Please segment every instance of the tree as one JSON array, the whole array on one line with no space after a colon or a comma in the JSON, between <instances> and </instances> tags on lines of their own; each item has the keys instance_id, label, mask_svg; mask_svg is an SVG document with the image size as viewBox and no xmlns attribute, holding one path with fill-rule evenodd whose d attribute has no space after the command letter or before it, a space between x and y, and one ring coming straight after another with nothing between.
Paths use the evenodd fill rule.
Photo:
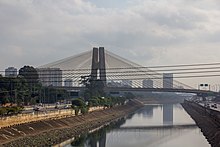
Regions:
<instances>
[{"instance_id":1,"label":"tree","mask_svg":"<svg viewBox=\"0 0 220 147\"><path fill-rule=\"evenodd\" d=\"M19 106L22 103L27 104L29 101L29 99L28 99L30 96L31 95L29 89L28 84L26 80L23 76L19 76L14 80L15 84L15 92L14 90L15 94L16 102Z\"/></svg>"},{"instance_id":2,"label":"tree","mask_svg":"<svg viewBox=\"0 0 220 147\"><path fill-rule=\"evenodd\" d=\"M84 95L85 100L88 100L93 97L104 97L105 95L104 89L104 85L103 81L102 81L98 79L94 79L90 76L82 76L81 79L82 77L81 83L86 86L87 89L85 90Z\"/></svg>"},{"instance_id":3,"label":"tree","mask_svg":"<svg viewBox=\"0 0 220 147\"><path fill-rule=\"evenodd\" d=\"M85 106L85 102L81 99L80 98L72 100L72 105L75 106L81 107Z\"/></svg>"},{"instance_id":4,"label":"tree","mask_svg":"<svg viewBox=\"0 0 220 147\"><path fill-rule=\"evenodd\" d=\"M38 83L39 79L38 73L36 69L34 67L30 66L26 66L22 67L19 71L19 75L23 76L26 80L27 80L28 84L34 84Z\"/></svg>"},{"instance_id":5,"label":"tree","mask_svg":"<svg viewBox=\"0 0 220 147\"><path fill-rule=\"evenodd\" d=\"M75 111L75 115L79 115L78 114L81 109L81 113L84 114L88 113L89 108L88 107L83 99L77 98L79 99L72 100L72 106L71 106Z\"/></svg>"},{"instance_id":6,"label":"tree","mask_svg":"<svg viewBox=\"0 0 220 147\"><path fill-rule=\"evenodd\" d=\"M27 101L25 102L30 102L31 98L31 97L35 97L35 95L40 95L35 93L40 91L39 90L39 89L36 88L39 87L39 78L37 70L34 67L30 66L25 66L23 67L19 70L19 76L24 78L25 79L27 84L29 88L30 93L29 94L31 95L27 96L30 98L25 100ZM26 96L25 98L27 98Z\"/></svg>"}]
</instances>

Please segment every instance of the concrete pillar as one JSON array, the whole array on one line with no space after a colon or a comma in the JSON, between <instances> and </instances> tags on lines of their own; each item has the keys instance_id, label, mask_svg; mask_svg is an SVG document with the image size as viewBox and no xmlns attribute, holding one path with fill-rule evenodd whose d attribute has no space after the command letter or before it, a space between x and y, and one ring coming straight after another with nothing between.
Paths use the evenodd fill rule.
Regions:
<instances>
[{"instance_id":1,"label":"concrete pillar","mask_svg":"<svg viewBox=\"0 0 220 147\"><path fill-rule=\"evenodd\" d=\"M99 71L100 75L99 73L100 77L100 79L103 83L105 87L106 84L106 73L105 58L105 54L104 47L99 47Z\"/></svg>"},{"instance_id":2,"label":"concrete pillar","mask_svg":"<svg viewBox=\"0 0 220 147\"><path fill-rule=\"evenodd\" d=\"M98 56L98 48L93 48L92 60L92 64L91 75L93 80L97 80L97 71L99 67Z\"/></svg>"}]
</instances>

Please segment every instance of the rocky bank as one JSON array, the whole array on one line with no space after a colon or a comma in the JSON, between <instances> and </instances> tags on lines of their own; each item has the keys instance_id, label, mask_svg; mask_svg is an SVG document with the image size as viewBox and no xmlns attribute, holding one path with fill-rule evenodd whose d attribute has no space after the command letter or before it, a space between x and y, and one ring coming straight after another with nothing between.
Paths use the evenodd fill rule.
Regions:
<instances>
[{"instance_id":1,"label":"rocky bank","mask_svg":"<svg viewBox=\"0 0 220 147\"><path fill-rule=\"evenodd\" d=\"M22 124L0 129L0 146L18 147L25 146L25 147L32 146L50 146L58 144L66 140L77 136L83 133L101 126L113 121L117 119L125 116L135 111L144 105L137 101L131 101L126 104L127 105L119 106L99 111L95 111L85 115L75 116L65 118L57 119L51 119Z\"/></svg>"}]
</instances>

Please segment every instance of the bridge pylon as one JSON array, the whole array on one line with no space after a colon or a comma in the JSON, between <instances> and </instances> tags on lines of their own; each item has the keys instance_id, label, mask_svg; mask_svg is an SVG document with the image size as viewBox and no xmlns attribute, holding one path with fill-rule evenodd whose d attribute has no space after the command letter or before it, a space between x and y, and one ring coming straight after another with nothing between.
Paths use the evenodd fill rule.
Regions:
<instances>
[{"instance_id":1,"label":"bridge pylon","mask_svg":"<svg viewBox=\"0 0 220 147\"><path fill-rule=\"evenodd\" d=\"M106 73L105 58L105 52L104 47L100 47L98 48L94 47L93 49L92 60L91 76L91 79L94 80L98 80L102 82L105 87L106 85ZM99 76L98 78L98 74L99 72Z\"/></svg>"}]
</instances>

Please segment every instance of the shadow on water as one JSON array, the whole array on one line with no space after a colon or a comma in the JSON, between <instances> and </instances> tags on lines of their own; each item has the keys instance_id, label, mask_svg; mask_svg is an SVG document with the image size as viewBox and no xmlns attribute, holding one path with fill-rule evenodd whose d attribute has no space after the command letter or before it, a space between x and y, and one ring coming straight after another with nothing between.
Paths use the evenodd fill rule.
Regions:
<instances>
[{"instance_id":1,"label":"shadow on water","mask_svg":"<svg viewBox=\"0 0 220 147\"><path fill-rule=\"evenodd\" d=\"M121 124L122 125L126 122L126 118L132 118L132 115L127 116L129 117L119 119L118 121L110 123L109 125L100 129L99 130L92 133L89 133L83 134L79 137L75 138L75 139L71 144L72 147L97 147L97 144L99 144L99 147L105 147L106 143L106 134L112 130L119 128L120 128Z\"/></svg>"}]
</instances>

